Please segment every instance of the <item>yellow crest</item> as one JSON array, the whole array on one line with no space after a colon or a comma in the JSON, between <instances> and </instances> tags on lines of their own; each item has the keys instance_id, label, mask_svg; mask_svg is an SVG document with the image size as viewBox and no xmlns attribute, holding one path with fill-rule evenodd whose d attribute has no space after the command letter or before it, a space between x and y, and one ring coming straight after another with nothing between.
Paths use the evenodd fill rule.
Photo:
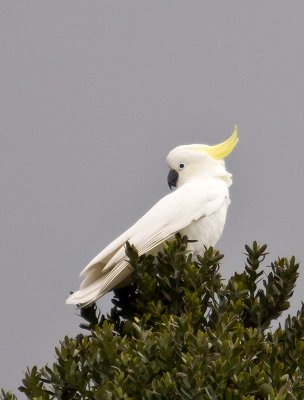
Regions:
<instances>
[{"instance_id":1,"label":"yellow crest","mask_svg":"<svg viewBox=\"0 0 304 400\"><path fill-rule=\"evenodd\" d=\"M219 144L212 146L205 146L204 150L207 154L213 158L218 160L223 159L231 153L237 144L239 139L238 138L238 127L239 126L235 125L234 130L231 136L225 141Z\"/></svg>"}]
</instances>

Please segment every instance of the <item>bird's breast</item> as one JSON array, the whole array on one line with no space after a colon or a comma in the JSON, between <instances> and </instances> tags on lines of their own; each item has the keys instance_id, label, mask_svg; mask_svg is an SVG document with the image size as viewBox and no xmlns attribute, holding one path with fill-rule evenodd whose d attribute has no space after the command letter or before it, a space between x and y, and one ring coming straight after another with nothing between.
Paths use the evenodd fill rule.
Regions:
<instances>
[{"instance_id":1,"label":"bird's breast","mask_svg":"<svg viewBox=\"0 0 304 400\"><path fill-rule=\"evenodd\" d=\"M206 247L214 246L220 238L225 224L226 216L229 203L229 199L215 212L211 215L202 218L194 222L179 232L183 235L187 235L189 242L188 247L190 251L194 254L202 254Z\"/></svg>"}]
</instances>

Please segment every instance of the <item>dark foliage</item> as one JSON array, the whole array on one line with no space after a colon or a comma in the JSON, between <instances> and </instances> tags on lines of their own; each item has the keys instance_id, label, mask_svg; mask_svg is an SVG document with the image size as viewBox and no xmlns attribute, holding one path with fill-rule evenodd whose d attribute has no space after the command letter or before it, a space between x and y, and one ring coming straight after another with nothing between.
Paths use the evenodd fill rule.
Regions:
<instances>
[{"instance_id":1,"label":"dark foliage","mask_svg":"<svg viewBox=\"0 0 304 400\"><path fill-rule=\"evenodd\" d=\"M56 362L51 366L28 369L20 389L30 399L43 400L58 399L119 400L154 399L251 400L255 399L280 400L304 399L304 306L295 317L286 319L285 325L271 331L271 325L288 307L298 275L298 266L293 256L290 260L279 258L264 269L261 264L266 256L266 245L260 246L255 242L251 246L246 246L246 264L243 272L234 274L225 285L218 270L222 255L211 247L200 257L195 260L186 250L188 238L177 236L174 241L167 243L163 251L156 256L138 256L136 249L127 243L126 253L134 270L132 284L114 292L113 307L109 316L100 315L95 305L81 310L81 314L85 321L81 326L87 330L87 335L80 334L75 338L65 337L56 351ZM14 400L16 396L2 391L1 399Z\"/></svg>"}]
</instances>

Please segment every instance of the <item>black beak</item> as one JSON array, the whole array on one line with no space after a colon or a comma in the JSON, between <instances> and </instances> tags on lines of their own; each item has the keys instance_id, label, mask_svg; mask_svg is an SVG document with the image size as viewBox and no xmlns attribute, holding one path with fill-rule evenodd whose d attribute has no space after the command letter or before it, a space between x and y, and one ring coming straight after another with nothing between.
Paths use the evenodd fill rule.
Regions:
<instances>
[{"instance_id":1,"label":"black beak","mask_svg":"<svg viewBox=\"0 0 304 400\"><path fill-rule=\"evenodd\" d=\"M170 170L168 175L167 180L170 190L171 190L172 186L175 187L176 187L177 182L178 178L178 172L172 169L173 170Z\"/></svg>"}]
</instances>

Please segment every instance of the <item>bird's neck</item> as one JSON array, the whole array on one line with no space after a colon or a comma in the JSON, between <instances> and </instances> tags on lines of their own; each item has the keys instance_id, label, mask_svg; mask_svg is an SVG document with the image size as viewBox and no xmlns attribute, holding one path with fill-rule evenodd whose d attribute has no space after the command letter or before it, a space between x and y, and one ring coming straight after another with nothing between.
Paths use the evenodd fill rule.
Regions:
<instances>
[{"instance_id":1,"label":"bird's neck","mask_svg":"<svg viewBox=\"0 0 304 400\"><path fill-rule=\"evenodd\" d=\"M209 170L208 172L204 171L200 171L190 177L189 175L185 181L179 181L177 187L179 187L185 184L195 182L199 184L200 183L204 183L204 184L208 181L219 181L224 183L226 187L230 187L232 183L232 174L226 171L225 167L223 166L218 166L211 171Z\"/></svg>"}]
</instances>

